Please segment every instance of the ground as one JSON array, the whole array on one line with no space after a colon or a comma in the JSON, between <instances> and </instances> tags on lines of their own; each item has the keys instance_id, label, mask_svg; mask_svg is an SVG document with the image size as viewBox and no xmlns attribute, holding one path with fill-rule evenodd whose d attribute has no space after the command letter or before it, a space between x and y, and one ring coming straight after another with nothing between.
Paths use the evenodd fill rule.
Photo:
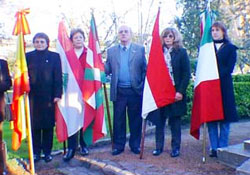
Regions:
<instances>
[{"instance_id":1,"label":"ground","mask_svg":"<svg viewBox=\"0 0 250 175\"><path fill-rule=\"evenodd\" d=\"M127 146L124 153L117 156L111 156L111 144L99 144L96 146L90 148L90 155L85 157L78 155L68 163L62 162L62 154L55 156L52 162L48 163L41 161L36 164L36 173L40 175L62 175L67 174L72 175L76 174L80 175L82 174L86 175L119 174L130 174L153 175L207 175L235 175L235 170L224 165L218 162L217 158L211 158L207 156L206 163L202 163L202 141L195 140L189 133L189 127L185 125L182 131L182 145L180 158L171 158L169 154L170 152L170 143L169 130L167 130L167 134L164 152L159 156L153 156L151 151L155 148L154 134L147 134L145 141L145 146L143 159L139 159L139 156L132 153ZM250 131L249 127L250 125L250 121L242 121L244 122L233 123L231 127L230 144L242 143L244 140L249 139ZM25 172L14 170L14 172L9 174L25 174ZM207 140L207 155L209 148L209 143Z\"/></svg>"}]
</instances>

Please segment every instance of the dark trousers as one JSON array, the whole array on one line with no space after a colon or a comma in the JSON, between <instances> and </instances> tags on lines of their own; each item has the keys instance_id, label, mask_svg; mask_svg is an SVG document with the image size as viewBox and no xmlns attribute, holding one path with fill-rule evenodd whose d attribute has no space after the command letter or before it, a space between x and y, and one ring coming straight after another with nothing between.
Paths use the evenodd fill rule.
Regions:
<instances>
[{"instance_id":1,"label":"dark trousers","mask_svg":"<svg viewBox=\"0 0 250 175\"><path fill-rule=\"evenodd\" d=\"M140 147L141 136L142 120L141 114L142 102L142 97L135 92L132 88L118 88L117 97L116 101L114 103L113 101L114 118L113 122L114 130L114 148L117 149L123 150L125 146L126 142L126 114L128 114L128 121L130 132L129 145L131 149L138 148Z\"/></svg>"},{"instance_id":2,"label":"dark trousers","mask_svg":"<svg viewBox=\"0 0 250 175\"><path fill-rule=\"evenodd\" d=\"M68 138L68 149L76 149L78 146L78 138L79 134L77 133L80 133L79 142L80 142L80 146L82 147L86 147L86 143L84 141L83 136L83 132L81 128L80 131L79 131L73 135Z\"/></svg>"},{"instance_id":3,"label":"dark trousers","mask_svg":"<svg viewBox=\"0 0 250 175\"><path fill-rule=\"evenodd\" d=\"M50 155L51 153L52 148L53 144L53 132L54 134L53 128L48 128L50 129L33 129L32 131L33 149L34 154L39 155L40 155L42 150L45 155Z\"/></svg>"},{"instance_id":4,"label":"dark trousers","mask_svg":"<svg viewBox=\"0 0 250 175\"><path fill-rule=\"evenodd\" d=\"M171 130L171 144L172 150L180 150L181 140L181 117L179 116L171 116L173 117L169 117L169 123ZM156 141L156 149L161 149L162 151L164 147L165 133L166 120L168 117L163 113L165 112L164 109L160 109L158 113L159 116L158 117L159 120L156 125L155 137Z\"/></svg>"}]
</instances>

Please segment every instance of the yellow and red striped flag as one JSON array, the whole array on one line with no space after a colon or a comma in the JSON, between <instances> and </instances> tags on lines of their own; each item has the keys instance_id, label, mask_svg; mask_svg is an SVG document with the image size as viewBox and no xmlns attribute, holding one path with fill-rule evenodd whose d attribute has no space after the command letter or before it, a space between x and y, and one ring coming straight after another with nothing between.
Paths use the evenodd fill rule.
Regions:
<instances>
[{"instance_id":1,"label":"yellow and red striped flag","mask_svg":"<svg viewBox=\"0 0 250 175\"><path fill-rule=\"evenodd\" d=\"M28 74L28 70L25 56L24 37L25 34L30 34L30 31L25 15L29 13L29 9L23 9L25 10L18 11L16 14L16 21L15 26L13 31L13 35L18 35L17 44L16 60L15 67L14 81L13 92L13 101L12 105L13 119L13 124L12 145L12 149L14 150L18 150L21 145L21 141L26 138L26 120L25 116L28 115L29 118L29 105L28 96L24 94L30 92L30 90Z\"/></svg>"}]
</instances>

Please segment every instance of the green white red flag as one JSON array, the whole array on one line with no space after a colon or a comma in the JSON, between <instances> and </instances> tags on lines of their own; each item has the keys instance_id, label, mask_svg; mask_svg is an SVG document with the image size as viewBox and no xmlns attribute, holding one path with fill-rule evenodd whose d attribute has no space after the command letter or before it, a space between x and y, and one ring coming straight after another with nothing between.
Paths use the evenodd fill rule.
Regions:
<instances>
[{"instance_id":1,"label":"green white red flag","mask_svg":"<svg viewBox=\"0 0 250 175\"><path fill-rule=\"evenodd\" d=\"M212 21L210 11L208 10L202 14L202 19L205 19L205 23L202 25L204 29L202 29L202 37L198 59L198 62L196 72L196 76L194 86L194 95L192 112L190 134L199 140L199 130L200 126L204 123L218 120L222 120L224 118L223 111L222 100L219 76L215 51L214 45L211 34L210 29L212 25Z\"/></svg>"}]
</instances>

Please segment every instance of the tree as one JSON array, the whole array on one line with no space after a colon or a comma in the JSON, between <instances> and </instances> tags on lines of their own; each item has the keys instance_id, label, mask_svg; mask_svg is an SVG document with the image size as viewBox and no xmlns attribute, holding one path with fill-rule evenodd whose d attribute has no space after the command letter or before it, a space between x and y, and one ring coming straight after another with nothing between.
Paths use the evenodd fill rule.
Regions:
<instances>
[{"instance_id":1,"label":"tree","mask_svg":"<svg viewBox=\"0 0 250 175\"><path fill-rule=\"evenodd\" d=\"M223 21L226 25L228 29L229 35L233 42L239 47L238 58L238 64L241 69L245 64L250 65L250 4L250 0L213 0L211 3L211 9L215 12L216 16L216 20ZM202 11L205 9L207 1L193 0L177 0L177 7L183 9L183 13L180 18L176 18L175 22L183 36L184 41L184 45L187 49L191 58L196 58L197 56L199 46L200 42L200 31L199 27L200 21L199 17Z\"/></svg>"},{"instance_id":2,"label":"tree","mask_svg":"<svg viewBox=\"0 0 250 175\"><path fill-rule=\"evenodd\" d=\"M243 68L246 63L249 67L250 65L250 0L221 0L219 6L220 4L220 13L223 14L223 20L227 25L229 29L229 35L233 37L231 37L234 43L239 47L238 58L238 64L241 69Z\"/></svg>"},{"instance_id":3,"label":"tree","mask_svg":"<svg viewBox=\"0 0 250 175\"><path fill-rule=\"evenodd\" d=\"M200 23L200 15L203 10L204 12L205 6L205 1L195 0L177 0L177 8L182 8L183 12L181 18L176 17L175 22L177 26L183 37L183 43L189 54L191 58L196 58L198 54L198 51L200 43L200 27L199 29Z\"/></svg>"}]
</instances>

